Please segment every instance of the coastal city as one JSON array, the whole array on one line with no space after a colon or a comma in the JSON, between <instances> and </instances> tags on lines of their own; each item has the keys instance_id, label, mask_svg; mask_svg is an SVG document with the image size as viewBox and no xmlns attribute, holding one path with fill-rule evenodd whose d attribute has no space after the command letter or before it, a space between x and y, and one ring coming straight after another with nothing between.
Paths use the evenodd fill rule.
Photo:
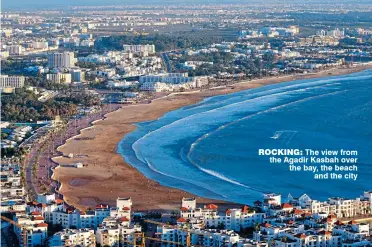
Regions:
<instances>
[{"instance_id":1,"label":"coastal city","mask_svg":"<svg viewBox=\"0 0 372 247\"><path fill-rule=\"evenodd\" d=\"M372 70L372 4L367 1L342 1L334 3L314 1L306 3L295 1L252 1L232 3L200 1L190 4L176 2L144 4L104 3L83 6L72 2L63 6L37 3L32 4L2 3L0 56L1 60L0 88L1 92L1 188L1 247L80 246L84 247L175 246L235 247L353 247L372 246L372 187L368 164L361 151L361 165L367 164L344 188L322 187L323 194L318 195L315 188L298 194L297 184L286 181L288 175L281 175L286 191L277 188L273 191L257 189L254 200L230 200L229 194L221 196L216 192L199 185L201 192L196 194L183 169L175 167L182 178L179 183L162 181L159 177L177 178L160 170L136 150L135 129L145 136L168 125L156 122L165 114L173 123L184 120L171 112L178 109L205 107L198 104L212 98L281 83L341 76ZM288 145L298 131L281 130L266 139ZM361 97L370 101L354 108L365 112L354 119L368 125L371 96ZM367 183L355 185L354 195L350 198L338 193L358 180ZM246 189L246 185L223 175L217 175L219 179ZM348 89L328 92L324 85L313 83L323 90L322 97L352 90ZM146 148L155 150L153 156L169 162L153 145ZM266 95L258 93L258 98L248 99L254 103L261 100L266 105ZM272 177L256 177L269 185ZM305 87L293 91L306 93L315 98ZM210 176L219 173L203 168L199 168ZM269 88L277 98L284 93ZM132 156L144 162L145 168L135 162ZM341 118L336 122L330 122L335 128L340 127ZM142 125L154 126L159 129L141 129ZM231 123L223 123L217 130L226 128ZM370 131L362 134L370 141ZM149 176L147 168L158 175ZM200 114L195 110L188 117ZM202 139L210 134L203 133Z\"/></svg>"}]
</instances>

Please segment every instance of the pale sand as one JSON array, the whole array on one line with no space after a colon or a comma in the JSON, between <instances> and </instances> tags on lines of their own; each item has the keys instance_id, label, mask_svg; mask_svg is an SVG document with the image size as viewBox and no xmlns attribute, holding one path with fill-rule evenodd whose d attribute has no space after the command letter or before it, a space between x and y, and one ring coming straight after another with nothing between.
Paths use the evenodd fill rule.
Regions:
<instances>
[{"instance_id":1,"label":"pale sand","mask_svg":"<svg viewBox=\"0 0 372 247\"><path fill-rule=\"evenodd\" d=\"M162 186L156 182L148 179L134 168L125 162L121 155L116 152L117 145L124 136L135 129L133 123L157 119L168 112L199 101L206 97L230 93L260 86L293 80L325 76L329 76L329 71L324 71L316 74L296 76L286 76L278 78L268 78L234 84L233 87L176 94L172 94L155 100L149 104L127 105L116 111L108 114L104 120L96 121L93 127L83 130L79 136L89 138L77 140L69 139L67 143L57 149L65 155L73 153L75 158L58 157L53 159L60 164L68 164L80 162L89 166L81 169L72 168L57 168L52 177L62 183L61 192L66 202L79 208L93 207L99 203L107 203L114 206L117 197L131 197L134 204L134 210L166 210L178 208L182 197L189 197L194 196L181 190ZM372 66L343 69L332 69L332 75L345 74L363 70ZM222 203L210 199L198 198L198 202L203 203L209 202ZM85 155L77 158L77 154Z\"/></svg>"}]
</instances>

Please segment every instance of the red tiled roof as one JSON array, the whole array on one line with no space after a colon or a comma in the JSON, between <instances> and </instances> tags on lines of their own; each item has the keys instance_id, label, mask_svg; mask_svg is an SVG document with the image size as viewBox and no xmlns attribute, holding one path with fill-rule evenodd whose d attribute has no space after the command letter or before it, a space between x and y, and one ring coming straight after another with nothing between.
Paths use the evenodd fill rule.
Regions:
<instances>
[{"instance_id":1,"label":"red tiled roof","mask_svg":"<svg viewBox=\"0 0 372 247\"><path fill-rule=\"evenodd\" d=\"M30 214L32 215L42 215L40 212L36 211L35 211Z\"/></svg>"},{"instance_id":2,"label":"red tiled roof","mask_svg":"<svg viewBox=\"0 0 372 247\"><path fill-rule=\"evenodd\" d=\"M242 212L247 213L249 211L249 207L246 205L245 204L242 208Z\"/></svg>"},{"instance_id":3,"label":"red tiled roof","mask_svg":"<svg viewBox=\"0 0 372 247\"><path fill-rule=\"evenodd\" d=\"M302 233L298 233L300 234L296 234L295 237L302 239L305 239L306 237L306 235Z\"/></svg>"},{"instance_id":4,"label":"red tiled roof","mask_svg":"<svg viewBox=\"0 0 372 247\"><path fill-rule=\"evenodd\" d=\"M312 216L312 213L310 212L305 212L302 216L306 217L311 216Z\"/></svg>"},{"instance_id":5,"label":"red tiled roof","mask_svg":"<svg viewBox=\"0 0 372 247\"><path fill-rule=\"evenodd\" d=\"M40 223L36 226L39 227L48 227L48 224L46 223Z\"/></svg>"},{"instance_id":6,"label":"red tiled roof","mask_svg":"<svg viewBox=\"0 0 372 247\"><path fill-rule=\"evenodd\" d=\"M295 209L294 214L297 215L301 215L304 211L300 209Z\"/></svg>"},{"instance_id":7,"label":"red tiled roof","mask_svg":"<svg viewBox=\"0 0 372 247\"><path fill-rule=\"evenodd\" d=\"M41 216L35 216L34 215L33 220L43 220L45 219Z\"/></svg>"},{"instance_id":8,"label":"red tiled roof","mask_svg":"<svg viewBox=\"0 0 372 247\"><path fill-rule=\"evenodd\" d=\"M207 206L206 204L206 209L218 209L218 206L214 204L208 204Z\"/></svg>"},{"instance_id":9,"label":"red tiled roof","mask_svg":"<svg viewBox=\"0 0 372 247\"><path fill-rule=\"evenodd\" d=\"M123 207L123 210L127 211L131 209L128 207Z\"/></svg>"},{"instance_id":10,"label":"red tiled roof","mask_svg":"<svg viewBox=\"0 0 372 247\"><path fill-rule=\"evenodd\" d=\"M176 220L178 221L176 222L183 222L181 223L186 222L188 221L184 218L180 218Z\"/></svg>"},{"instance_id":11,"label":"red tiled roof","mask_svg":"<svg viewBox=\"0 0 372 247\"><path fill-rule=\"evenodd\" d=\"M323 230L322 230L318 232L318 234L323 235L330 235L331 233L331 232Z\"/></svg>"},{"instance_id":12,"label":"red tiled roof","mask_svg":"<svg viewBox=\"0 0 372 247\"><path fill-rule=\"evenodd\" d=\"M122 222L129 222L129 219L128 218L124 216L124 217L119 218L119 221Z\"/></svg>"},{"instance_id":13,"label":"red tiled roof","mask_svg":"<svg viewBox=\"0 0 372 247\"><path fill-rule=\"evenodd\" d=\"M60 204L64 202L62 199L56 199L55 202L56 204Z\"/></svg>"},{"instance_id":14,"label":"red tiled roof","mask_svg":"<svg viewBox=\"0 0 372 247\"><path fill-rule=\"evenodd\" d=\"M181 206L180 211L184 212L188 211L188 208L184 207L182 207Z\"/></svg>"},{"instance_id":15,"label":"red tiled roof","mask_svg":"<svg viewBox=\"0 0 372 247\"><path fill-rule=\"evenodd\" d=\"M74 212L75 210L75 208L71 206L67 207L66 208L66 212L69 214Z\"/></svg>"},{"instance_id":16,"label":"red tiled roof","mask_svg":"<svg viewBox=\"0 0 372 247\"><path fill-rule=\"evenodd\" d=\"M263 223L259 226L266 227L271 227L271 224L267 223Z\"/></svg>"},{"instance_id":17,"label":"red tiled roof","mask_svg":"<svg viewBox=\"0 0 372 247\"><path fill-rule=\"evenodd\" d=\"M230 215L231 214L231 210L229 209L226 210L226 215Z\"/></svg>"},{"instance_id":18,"label":"red tiled roof","mask_svg":"<svg viewBox=\"0 0 372 247\"><path fill-rule=\"evenodd\" d=\"M336 215L332 214L328 215L328 218L332 219L336 219L337 218Z\"/></svg>"},{"instance_id":19,"label":"red tiled roof","mask_svg":"<svg viewBox=\"0 0 372 247\"><path fill-rule=\"evenodd\" d=\"M289 209L294 207L292 205L288 203L284 203L283 205L282 203L282 209Z\"/></svg>"}]
</instances>

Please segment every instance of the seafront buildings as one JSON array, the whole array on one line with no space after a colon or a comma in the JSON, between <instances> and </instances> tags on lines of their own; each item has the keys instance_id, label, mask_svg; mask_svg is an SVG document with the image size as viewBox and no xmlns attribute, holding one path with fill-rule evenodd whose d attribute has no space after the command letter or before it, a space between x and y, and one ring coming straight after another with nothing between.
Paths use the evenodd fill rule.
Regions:
<instances>
[{"instance_id":1,"label":"seafront buildings","mask_svg":"<svg viewBox=\"0 0 372 247\"><path fill-rule=\"evenodd\" d=\"M146 217L141 220L133 217L132 202L131 198L117 198L115 208L100 203L93 209L82 211L68 205L62 199L57 199L55 194L40 194L35 202L26 202L21 199L23 194L19 194L18 202L6 205L2 202L2 212L7 212L13 214L13 219L19 226L13 226L21 247L24 235L26 232L28 246L42 246L46 244L50 246L108 246L133 246L135 242L139 247L149 240L157 242L162 246L217 246L270 246L301 247L305 246L316 247L358 247L371 245L371 224L363 223L363 219L371 218L372 200L372 191L365 191L359 198L347 200L340 198L330 198L324 202L313 200L305 194L298 198L289 195L284 202L279 194L265 194L262 200L255 201L253 205L241 205L220 210L220 206L213 204L198 206L195 198L183 198L175 220L174 224L165 223ZM150 219L147 224L154 225L156 230L154 236L148 236L141 226L145 219ZM48 227L60 225L63 229L55 233L51 236L47 236ZM9 167L3 167L3 171L9 171ZM144 217L147 213L135 214ZM251 233L251 237L244 237L247 233ZM324 206L318 208L319 203Z\"/></svg>"},{"instance_id":2,"label":"seafront buildings","mask_svg":"<svg viewBox=\"0 0 372 247\"><path fill-rule=\"evenodd\" d=\"M208 84L208 77L188 77L187 73L167 73L165 74L147 75L139 77L139 83L141 84L140 89L146 91L153 91L157 92L170 91L178 91L182 89L185 90L189 89L198 88Z\"/></svg>"},{"instance_id":3,"label":"seafront buildings","mask_svg":"<svg viewBox=\"0 0 372 247\"><path fill-rule=\"evenodd\" d=\"M218 212L218 205L210 204L200 208L196 207L196 198L183 198L177 221L178 228L166 226L158 226L157 230L163 240L174 240L185 245L189 240L193 245L213 246L224 244L224 246L286 246L290 247L313 246L328 246L333 247L342 246L346 247L355 246L367 246L371 244L370 237L370 226L366 223L358 223L354 220L346 221L339 221L340 217L355 217L363 215L368 215L372 207L371 191L369 191L354 200L347 200L340 198L331 198L326 202L321 202L332 210L327 212L319 210L317 206L319 202L311 199L306 194L297 199L289 196L286 203L281 201L281 196L276 194L266 194L263 201L255 201L253 207L245 206L238 208L227 209L222 212ZM249 230L253 232L253 238L249 239L242 238L235 232L244 232ZM191 227L189 239L182 227L186 225ZM170 243L163 246L175 246ZM348 209L344 212L346 204Z\"/></svg>"},{"instance_id":4,"label":"seafront buildings","mask_svg":"<svg viewBox=\"0 0 372 247\"><path fill-rule=\"evenodd\" d=\"M65 229L62 231L58 232L52 236L49 240L49 246L79 246L92 247L96 247L96 241L93 229L87 229L81 228L83 229Z\"/></svg>"}]
</instances>

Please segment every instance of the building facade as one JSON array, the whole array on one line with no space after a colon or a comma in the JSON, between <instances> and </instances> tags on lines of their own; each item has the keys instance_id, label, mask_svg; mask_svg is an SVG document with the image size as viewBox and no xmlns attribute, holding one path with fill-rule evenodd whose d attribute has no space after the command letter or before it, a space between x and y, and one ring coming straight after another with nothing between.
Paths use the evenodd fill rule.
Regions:
<instances>
[{"instance_id":1,"label":"building facade","mask_svg":"<svg viewBox=\"0 0 372 247\"><path fill-rule=\"evenodd\" d=\"M70 83L72 82L72 78L71 74L67 73L57 73L55 74L47 74L46 79L54 83Z\"/></svg>"},{"instance_id":2,"label":"building facade","mask_svg":"<svg viewBox=\"0 0 372 247\"><path fill-rule=\"evenodd\" d=\"M48 67L53 68L70 68L75 66L76 61L75 56L73 52L65 52L61 53L52 53L48 54Z\"/></svg>"},{"instance_id":3,"label":"building facade","mask_svg":"<svg viewBox=\"0 0 372 247\"><path fill-rule=\"evenodd\" d=\"M25 78L26 77L20 76L16 76L0 75L0 87L1 91L5 91L9 90L11 91L16 88L21 88L24 86Z\"/></svg>"}]
</instances>

